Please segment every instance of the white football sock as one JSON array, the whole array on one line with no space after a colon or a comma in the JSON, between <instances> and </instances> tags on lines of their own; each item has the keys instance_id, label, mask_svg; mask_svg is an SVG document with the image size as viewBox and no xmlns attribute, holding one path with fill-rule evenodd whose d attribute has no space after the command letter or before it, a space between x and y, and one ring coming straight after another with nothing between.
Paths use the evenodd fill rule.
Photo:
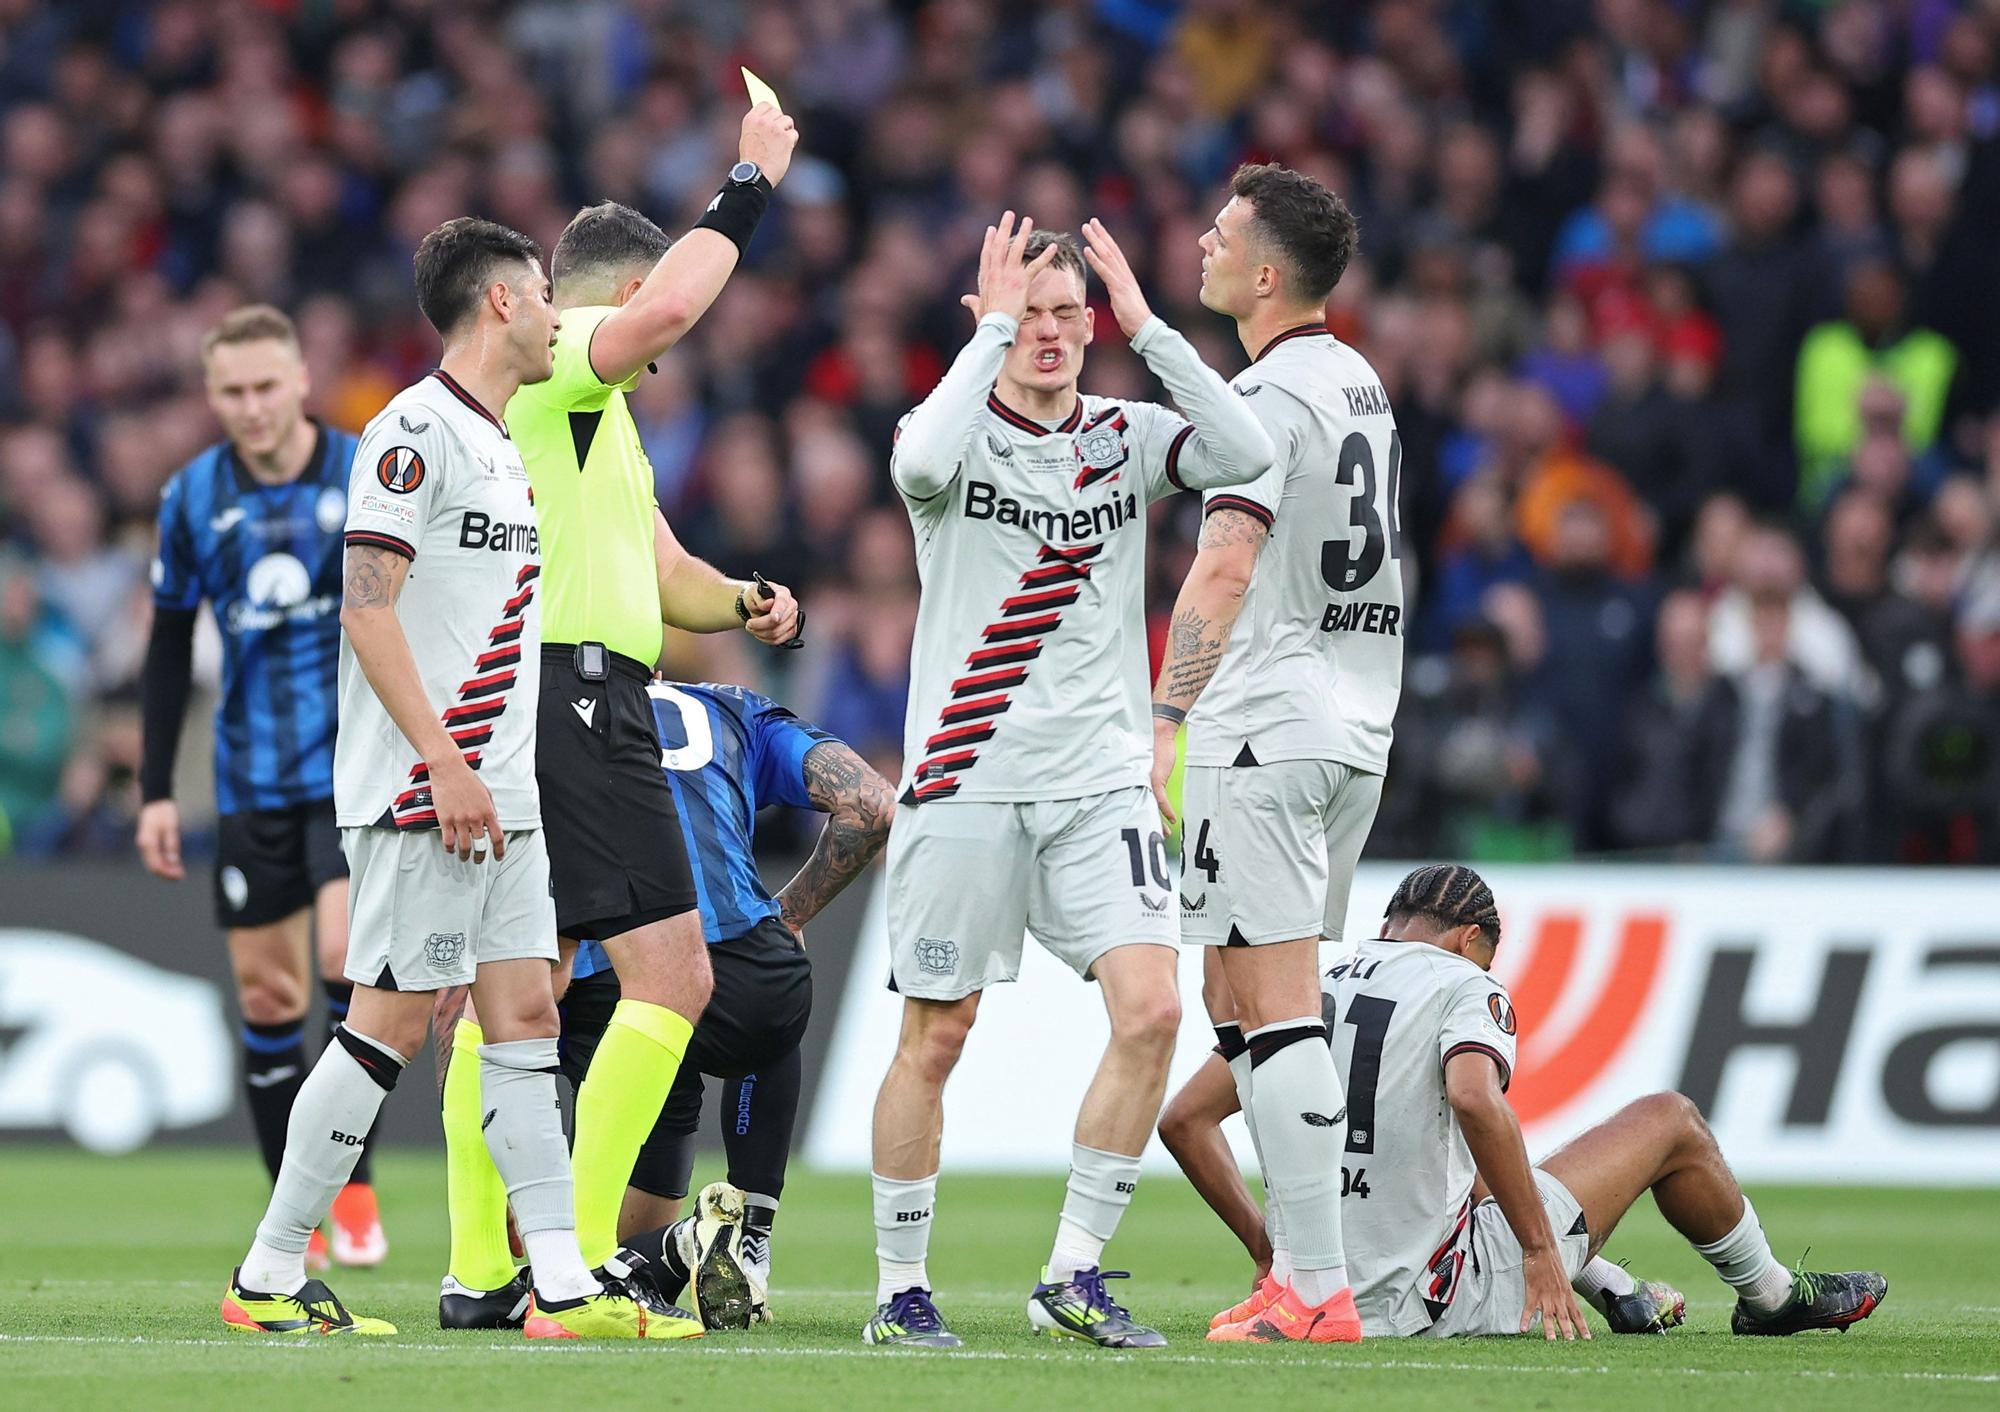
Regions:
<instances>
[{"instance_id":1,"label":"white football sock","mask_svg":"<svg viewBox=\"0 0 2000 1412\"><path fill-rule=\"evenodd\" d=\"M877 1173L872 1175L874 1214L877 1237L878 1277L877 1304L886 1304L905 1289L917 1288L928 1291L931 1287L926 1267L928 1242L934 1214L937 1174L913 1180L890 1179Z\"/></svg>"},{"instance_id":2,"label":"white football sock","mask_svg":"<svg viewBox=\"0 0 2000 1412\"><path fill-rule=\"evenodd\" d=\"M1141 1158L1104 1151L1075 1142L1064 1204L1048 1267L1048 1281L1065 1282L1081 1270L1099 1267L1105 1245L1113 1235L1137 1187Z\"/></svg>"},{"instance_id":3,"label":"white football sock","mask_svg":"<svg viewBox=\"0 0 2000 1412\"><path fill-rule=\"evenodd\" d=\"M1281 1287L1291 1279L1292 1269L1281 1209L1272 1194L1270 1178L1252 1109L1251 1097L1253 1085L1252 1062L1247 1050L1227 1061L1239 1098L1239 1107L1257 1157L1260 1180L1264 1188L1264 1213L1267 1235L1273 1254L1270 1276Z\"/></svg>"},{"instance_id":4,"label":"white football sock","mask_svg":"<svg viewBox=\"0 0 2000 1412\"><path fill-rule=\"evenodd\" d=\"M1759 1312L1772 1312L1786 1304L1793 1292L1793 1278L1772 1253L1752 1205L1746 1195L1742 1218L1730 1233L1714 1243L1693 1246L1715 1269L1720 1278L1737 1291L1744 1302Z\"/></svg>"},{"instance_id":5,"label":"white football sock","mask_svg":"<svg viewBox=\"0 0 2000 1412\"><path fill-rule=\"evenodd\" d=\"M570 1157L562 1129L555 1082L559 1064L557 1039L549 1037L480 1045L479 1049L481 1096L486 1108L484 1138L506 1189L532 1270L537 1294L547 1301L563 1301L597 1293L603 1288L584 1263L578 1245Z\"/></svg>"},{"instance_id":6,"label":"white football sock","mask_svg":"<svg viewBox=\"0 0 2000 1412\"><path fill-rule=\"evenodd\" d=\"M262 1293L294 1295L305 1285L304 1255L311 1236L359 1160L365 1138L406 1061L387 1046L341 1026L301 1086L289 1117L285 1155L266 1211L242 1265L240 1279L244 1289Z\"/></svg>"},{"instance_id":7,"label":"white football sock","mask_svg":"<svg viewBox=\"0 0 2000 1412\"><path fill-rule=\"evenodd\" d=\"M1248 1033L1253 1061L1251 1104L1272 1198L1283 1216L1291 1263L1291 1286L1308 1307L1318 1306L1348 1285L1341 1231L1340 1170L1346 1135L1343 1094L1319 1015L1279 1021ZM1256 1060L1260 1039L1291 1031L1305 1034Z\"/></svg>"},{"instance_id":8,"label":"white football sock","mask_svg":"<svg viewBox=\"0 0 2000 1412\"><path fill-rule=\"evenodd\" d=\"M1635 1292L1637 1285L1629 1272L1622 1267L1601 1257L1593 1257L1571 1282L1574 1291L1597 1307L1603 1307L1597 1296L1607 1293L1615 1297L1622 1297Z\"/></svg>"}]
</instances>

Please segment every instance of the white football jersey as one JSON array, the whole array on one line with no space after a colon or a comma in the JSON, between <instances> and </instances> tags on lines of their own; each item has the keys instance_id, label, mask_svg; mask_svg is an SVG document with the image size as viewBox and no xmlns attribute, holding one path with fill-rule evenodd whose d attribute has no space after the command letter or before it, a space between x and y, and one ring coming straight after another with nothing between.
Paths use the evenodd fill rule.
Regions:
<instances>
[{"instance_id":1,"label":"white football jersey","mask_svg":"<svg viewBox=\"0 0 2000 1412\"><path fill-rule=\"evenodd\" d=\"M1044 426L1003 405L991 389L1017 325L997 313L984 319L936 391L900 425L890 471L913 522L922 592L913 651L901 794L905 800L1060 801L1148 783L1151 748L1145 596L1146 512L1149 503L1178 489L1248 482L1270 465L1271 442L1244 404L1179 335L1155 318L1132 341L1195 422L1155 404L1084 396L1061 424Z\"/></svg>"},{"instance_id":2,"label":"white football jersey","mask_svg":"<svg viewBox=\"0 0 2000 1412\"><path fill-rule=\"evenodd\" d=\"M345 543L378 545L408 556L412 562L395 608L430 701L492 795L502 828L515 831L541 825L534 752L541 648L536 583L541 570L539 536L530 486L520 455L500 424L440 371L400 392L365 428L350 473ZM336 819L341 826L436 828L426 767L375 694L343 633L338 664L339 722L335 756Z\"/></svg>"},{"instance_id":3,"label":"white football jersey","mask_svg":"<svg viewBox=\"0 0 2000 1412\"><path fill-rule=\"evenodd\" d=\"M1342 1173L1342 1221L1347 1265L1366 1336L1408 1336L1429 1327L1453 1301L1471 1247L1468 1235L1476 1167L1445 1093L1444 1064L1460 1052L1482 1053L1498 1064L1504 1088L1514 1067L1516 1022L1506 986L1468 960L1423 942L1375 939L1362 943L1351 957L1325 973L1323 1002L1332 1050L1346 1094L1348 1133Z\"/></svg>"},{"instance_id":4,"label":"white football jersey","mask_svg":"<svg viewBox=\"0 0 2000 1412\"><path fill-rule=\"evenodd\" d=\"M1255 483L1208 495L1204 513L1225 507L1244 511L1271 527L1215 675L1188 715L1188 760L1190 764L1223 766L1301 759L1334 760L1374 774L1385 774L1402 677L1405 612L1397 500L1403 451L1385 393L1367 361L1320 326L1306 326L1279 336L1233 383L1271 435L1278 459L1270 472Z\"/></svg>"}]
</instances>

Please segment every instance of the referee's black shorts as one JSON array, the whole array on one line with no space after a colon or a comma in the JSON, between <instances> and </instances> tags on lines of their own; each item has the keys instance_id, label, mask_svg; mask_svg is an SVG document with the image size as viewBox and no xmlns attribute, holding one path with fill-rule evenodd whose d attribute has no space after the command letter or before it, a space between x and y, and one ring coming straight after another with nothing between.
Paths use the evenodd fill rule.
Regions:
<instances>
[{"instance_id":1,"label":"referee's black shorts","mask_svg":"<svg viewBox=\"0 0 2000 1412\"><path fill-rule=\"evenodd\" d=\"M797 1049L806 1032L812 1005L811 965L797 938L774 916L741 935L709 947L714 981L713 993L696 1026L679 1070L656 1124L640 1149L629 1185L660 1196L686 1196L693 1155L692 1136L698 1130L704 1096L703 1076L735 1078L764 1070ZM603 971L572 983L561 1002L560 1064L571 1085L580 1085L621 994L615 972Z\"/></svg>"},{"instance_id":2,"label":"referee's black shorts","mask_svg":"<svg viewBox=\"0 0 2000 1412\"><path fill-rule=\"evenodd\" d=\"M695 890L673 792L662 771L660 742L647 691L651 671L632 659L610 653L607 679L591 682L578 675L573 645L548 643L543 646L537 741L537 780L559 933L570 938L605 939L696 908Z\"/></svg>"}]
</instances>

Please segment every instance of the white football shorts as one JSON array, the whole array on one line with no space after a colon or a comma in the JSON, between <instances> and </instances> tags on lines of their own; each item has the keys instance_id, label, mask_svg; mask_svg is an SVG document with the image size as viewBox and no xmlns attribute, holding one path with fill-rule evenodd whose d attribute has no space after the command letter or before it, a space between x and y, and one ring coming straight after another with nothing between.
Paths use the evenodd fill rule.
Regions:
<instances>
[{"instance_id":1,"label":"white football shorts","mask_svg":"<svg viewBox=\"0 0 2000 1412\"><path fill-rule=\"evenodd\" d=\"M905 996L949 1002L1017 977L1026 933L1088 980L1099 957L1123 945L1177 945L1179 932L1169 861L1157 807L1148 787L1133 787L1075 799L1045 802L940 801L899 807L888 847L888 911L894 988Z\"/></svg>"},{"instance_id":2,"label":"white football shorts","mask_svg":"<svg viewBox=\"0 0 2000 1412\"><path fill-rule=\"evenodd\" d=\"M556 925L544 835L540 829L507 832L505 858L471 862L446 851L436 830L403 832L383 826L342 828L342 844L350 867L349 944L345 973L350 982L399 991L430 991L471 983L479 963L522 958L557 959Z\"/></svg>"},{"instance_id":3,"label":"white football shorts","mask_svg":"<svg viewBox=\"0 0 2000 1412\"><path fill-rule=\"evenodd\" d=\"M1471 1250L1462 1282L1449 1307L1422 1336L1444 1338L1518 1334L1526 1297L1522 1246L1495 1200L1489 1197L1474 1208L1470 1232ZM1535 1178L1560 1254L1566 1277L1573 1280L1589 1260L1589 1237L1579 1203L1564 1184L1548 1172L1536 1168Z\"/></svg>"},{"instance_id":4,"label":"white football shorts","mask_svg":"<svg viewBox=\"0 0 2000 1412\"><path fill-rule=\"evenodd\" d=\"M1333 760L1296 760L1249 766L1188 766L1183 785L1183 871L1180 886L1182 939L1196 945L1260 945L1319 936L1336 942L1342 937L1354 870L1373 823L1382 790L1382 777Z\"/></svg>"}]
</instances>

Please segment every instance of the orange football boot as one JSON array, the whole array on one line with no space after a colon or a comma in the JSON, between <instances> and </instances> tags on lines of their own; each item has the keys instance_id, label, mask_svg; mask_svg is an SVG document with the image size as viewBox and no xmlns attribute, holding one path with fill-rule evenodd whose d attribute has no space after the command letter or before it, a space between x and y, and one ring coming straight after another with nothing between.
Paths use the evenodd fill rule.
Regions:
<instances>
[{"instance_id":1,"label":"orange football boot","mask_svg":"<svg viewBox=\"0 0 2000 1412\"><path fill-rule=\"evenodd\" d=\"M1271 1343L1284 1342L1328 1343L1354 1343L1362 1340L1362 1329L1351 1288L1344 1288L1320 1305L1309 1309L1289 1284L1278 1300L1248 1319L1209 1331L1207 1341Z\"/></svg>"}]
</instances>

